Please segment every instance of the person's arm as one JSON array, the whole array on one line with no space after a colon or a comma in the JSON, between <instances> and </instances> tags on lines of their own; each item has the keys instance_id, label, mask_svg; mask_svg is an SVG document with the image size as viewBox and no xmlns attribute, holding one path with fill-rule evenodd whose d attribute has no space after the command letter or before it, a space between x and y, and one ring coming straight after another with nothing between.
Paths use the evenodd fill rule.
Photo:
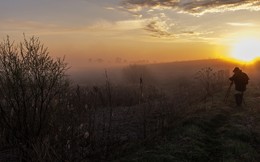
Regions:
<instances>
[{"instance_id":1,"label":"person's arm","mask_svg":"<svg viewBox=\"0 0 260 162\"><path fill-rule=\"evenodd\" d=\"M233 76L228 79L233 82L235 78L235 75L233 75Z\"/></svg>"}]
</instances>

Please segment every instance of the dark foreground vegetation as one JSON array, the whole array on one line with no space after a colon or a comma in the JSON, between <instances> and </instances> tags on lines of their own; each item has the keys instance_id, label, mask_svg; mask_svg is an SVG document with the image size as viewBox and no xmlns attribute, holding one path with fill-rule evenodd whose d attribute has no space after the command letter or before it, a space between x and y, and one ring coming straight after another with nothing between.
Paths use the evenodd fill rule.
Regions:
<instances>
[{"instance_id":1,"label":"dark foreground vegetation","mask_svg":"<svg viewBox=\"0 0 260 162\"><path fill-rule=\"evenodd\" d=\"M223 101L228 84L227 79L229 75L227 69L215 70L211 68L203 68L197 72L189 79L182 78L174 83L175 87L168 89L162 89L152 84L151 77L145 69L141 67L142 74L137 74L140 67L131 66L123 70L127 81L123 84L113 84L108 72L104 72L104 84L99 86L79 86L72 83L66 75L67 66L63 59L53 60L37 38L33 37L17 45L7 38L0 46L0 126L0 161L38 161L42 162L49 161L67 161L72 162L85 161L193 161L260 161L260 111L259 106L260 100L259 83L251 84L245 99L245 104L241 107L236 107L231 95L227 103Z\"/></svg>"}]
</instances>

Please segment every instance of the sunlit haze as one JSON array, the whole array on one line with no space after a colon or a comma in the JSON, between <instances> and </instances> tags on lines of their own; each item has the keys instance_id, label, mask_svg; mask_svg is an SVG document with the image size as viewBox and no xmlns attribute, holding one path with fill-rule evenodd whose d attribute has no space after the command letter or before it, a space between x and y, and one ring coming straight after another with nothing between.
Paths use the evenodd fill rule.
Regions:
<instances>
[{"instance_id":1,"label":"sunlit haze","mask_svg":"<svg viewBox=\"0 0 260 162\"><path fill-rule=\"evenodd\" d=\"M231 55L234 58L239 60L248 62L253 61L259 57L260 57L260 39L250 38L246 38L248 39L242 39L237 41L232 48Z\"/></svg>"},{"instance_id":2,"label":"sunlit haze","mask_svg":"<svg viewBox=\"0 0 260 162\"><path fill-rule=\"evenodd\" d=\"M156 0L152 1L136 0L44 0L1 0L0 5L0 35L3 40L8 35L14 40L21 39L24 32L26 36L37 36L48 48L51 55L55 57L59 57L66 56L66 60L74 70L75 69L86 67L96 67L97 65L108 66L136 63L152 63L202 59L215 58L232 58L244 61L250 61L259 56L260 50L259 40L260 38L260 1L228 0L223 1L215 0L210 1L206 0L197 1L193 0ZM243 39L252 37L255 39Z\"/></svg>"}]
</instances>

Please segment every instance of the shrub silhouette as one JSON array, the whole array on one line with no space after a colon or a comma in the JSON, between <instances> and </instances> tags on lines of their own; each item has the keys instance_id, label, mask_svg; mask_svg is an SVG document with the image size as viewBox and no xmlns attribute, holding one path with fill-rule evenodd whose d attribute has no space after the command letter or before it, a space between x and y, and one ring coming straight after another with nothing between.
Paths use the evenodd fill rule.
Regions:
<instances>
[{"instance_id":1,"label":"shrub silhouette","mask_svg":"<svg viewBox=\"0 0 260 162\"><path fill-rule=\"evenodd\" d=\"M28 39L24 37L23 41L21 43L17 44L11 41L7 35L7 39L0 44L0 108L1 132L5 132L1 135L6 138L9 144L15 145L19 145L19 148L23 148L23 152L27 151L26 149L32 148L36 141L40 143L43 141L48 133L51 123L52 123L53 113L60 100L58 98L59 94L63 92L68 83L65 73L68 65L64 61L64 59L59 59L55 60L50 57L47 50L37 37L32 37Z\"/></svg>"}]
</instances>

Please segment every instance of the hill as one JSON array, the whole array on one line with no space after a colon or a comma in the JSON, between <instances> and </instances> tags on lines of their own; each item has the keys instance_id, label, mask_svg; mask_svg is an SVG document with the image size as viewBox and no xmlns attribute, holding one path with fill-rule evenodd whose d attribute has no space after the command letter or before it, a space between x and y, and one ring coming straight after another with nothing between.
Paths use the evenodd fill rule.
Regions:
<instances>
[{"instance_id":1,"label":"hill","mask_svg":"<svg viewBox=\"0 0 260 162\"><path fill-rule=\"evenodd\" d=\"M181 61L169 62L165 63L147 64L134 64L137 66L141 66L145 67L149 72L149 76L151 76L157 81L155 84L165 85L170 84L175 81L181 78L189 78L194 77L194 74L203 68L210 67L216 71L221 70L228 70L231 74L233 67L238 66L244 70L248 72L253 73L255 67L240 64L226 61L219 59L207 59L205 60L199 60ZM113 66L109 67L100 65L99 67L83 68L75 72L71 71L70 74L71 78L77 83L83 85L97 84L99 83L103 85L105 76L105 69L109 73L110 78L114 78L111 81L117 84L125 83L126 79L125 78L123 69L127 68L130 65ZM137 78L141 76L142 70L134 72ZM145 78L147 74L143 74L142 76Z\"/></svg>"},{"instance_id":2,"label":"hill","mask_svg":"<svg viewBox=\"0 0 260 162\"><path fill-rule=\"evenodd\" d=\"M158 84L163 88L169 89L170 87L174 88L173 86L182 82L188 81L193 80L197 72L205 68L213 68L211 69L215 72L222 70L225 71L226 75L231 75L231 73L232 69L236 66L238 66L238 64L233 63L218 59L209 59L207 60L198 60L186 61L174 62L166 63L154 64L146 65L152 74L156 79Z\"/></svg>"},{"instance_id":3,"label":"hill","mask_svg":"<svg viewBox=\"0 0 260 162\"><path fill-rule=\"evenodd\" d=\"M245 104L241 107L235 107L233 87L228 102L224 104L223 99L229 84L228 77L231 75L224 75L226 70L231 71L235 65L218 60L199 60L197 61L175 62L171 63L142 65L133 65L113 71L115 75L109 70L107 79L104 71L96 72L89 76L82 73L82 77L101 76L99 83L92 77L94 85L89 84L83 80L83 85L70 85L62 90L51 105L56 110L51 113L52 120L46 120L43 124L48 128L39 137L30 139L25 136L21 138L14 132L18 129L9 128L11 126L2 123L0 155L0 161L81 161L156 161L256 161L260 161L260 121L260 105L259 80L250 79L247 92L245 94ZM27 106L31 108L28 114L30 123L35 124L33 113L39 109L34 109L31 104ZM14 119L20 120L20 115L7 107L9 117L16 115ZM115 81L121 70L122 83ZM20 80L16 81L15 85L20 86ZM245 72L250 72L248 66ZM13 97L16 98L16 90ZM26 123L20 123L27 127ZM4 126L10 126L3 130Z\"/></svg>"},{"instance_id":4,"label":"hill","mask_svg":"<svg viewBox=\"0 0 260 162\"><path fill-rule=\"evenodd\" d=\"M217 59L203 60L187 61L153 64L139 65L141 68L135 66L119 68L116 69L117 76L121 75L122 83L126 83L123 77L123 68L131 68L137 83L130 87L123 87L124 94L130 89L134 89L138 91L132 96L128 94L124 96L121 93L119 100L131 99L140 97L138 86L140 76L144 77L143 78L145 101L131 106L114 107L113 119L114 121L113 130L117 143L113 143L108 158L97 158L97 161L104 159L111 161L124 161L128 162L141 161L157 162L158 161L175 161L179 162L184 161L222 161L227 162L234 161L238 162L251 161L255 162L260 161L260 99L258 73L257 68L259 64L253 65L241 65ZM245 104L241 107L236 107L232 95L236 92L232 91L227 103L222 102L229 84L228 76L232 75L232 71L235 66L241 67L250 77L249 87L245 95ZM215 83L214 77L210 82L213 86L214 93L209 96L204 97L205 93L205 87L199 82L193 83L195 74L203 68L212 68L213 70L211 74L223 70L229 73L223 77L224 83L219 82ZM162 91L151 91L152 94L158 93L155 99L151 97L149 84L152 84ZM148 82L150 76L153 78L153 82ZM110 80L113 82L114 77ZM144 68L146 69L144 74Z\"/></svg>"},{"instance_id":5,"label":"hill","mask_svg":"<svg viewBox=\"0 0 260 162\"><path fill-rule=\"evenodd\" d=\"M168 162L195 161L216 161L231 162L229 161L243 162L247 161L254 162L260 161L260 97L260 93L250 88L250 94L247 94L245 104L241 107L234 106L234 102L232 97L230 97L228 103L226 105L221 99L224 94L223 92L219 93L213 102L209 101L195 105L190 107L190 109L182 114L182 119L179 119L172 127L168 129L164 136L146 140L146 141L136 144L131 147L124 150L123 157L115 161L128 161L126 162L143 161L155 162L160 161ZM124 155L126 151L128 155Z\"/></svg>"}]
</instances>

